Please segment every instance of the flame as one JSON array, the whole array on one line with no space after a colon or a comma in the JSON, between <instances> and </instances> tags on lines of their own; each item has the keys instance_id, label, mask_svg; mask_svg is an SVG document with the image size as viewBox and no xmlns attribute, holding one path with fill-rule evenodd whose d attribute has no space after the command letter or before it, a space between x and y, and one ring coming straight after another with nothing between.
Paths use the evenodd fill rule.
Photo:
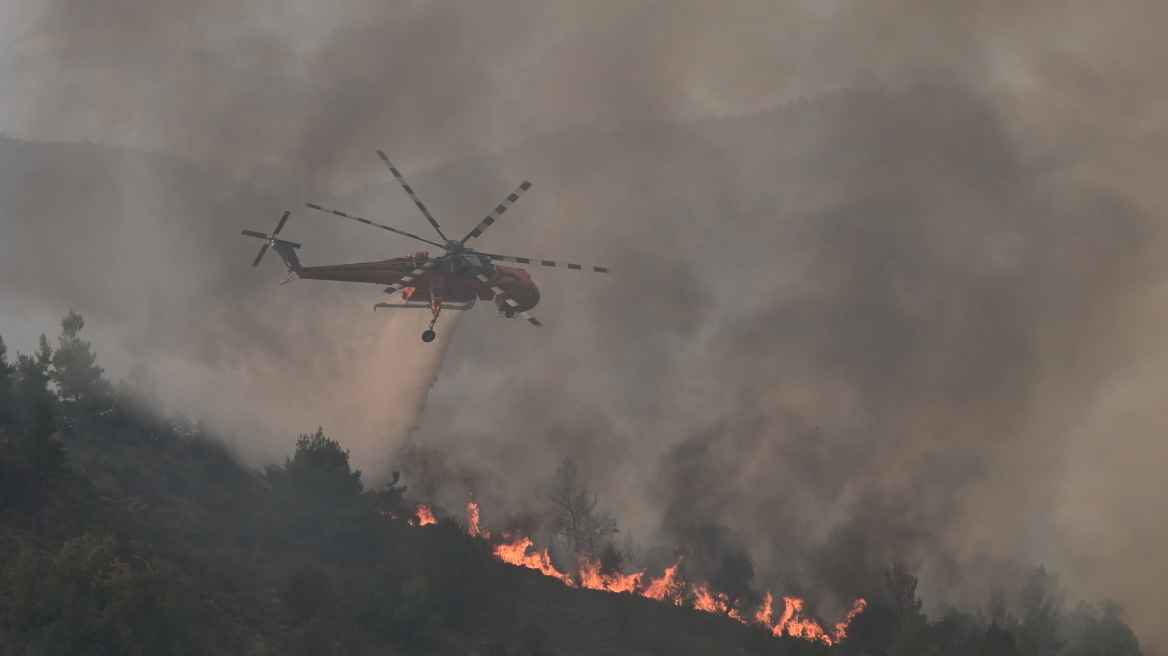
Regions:
<instances>
[{"instance_id":1,"label":"flame","mask_svg":"<svg viewBox=\"0 0 1168 656\"><path fill-rule=\"evenodd\" d=\"M576 575L562 573L553 566L547 549L528 551L534 547L531 538L504 533L504 543L495 546L493 553L500 561L535 570L576 587L634 594L679 605L692 601L694 607L707 612L726 615L744 623L766 626L776 636L787 635L832 645L842 641L850 624L866 607L866 600L855 600L853 609L828 633L815 619L803 616L804 600L785 595L782 615L775 621L772 594L767 590L762 604L753 617L745 615L740 607L732 607L725 595L709 589L708 584L688 585L681 568L681 557L658 579L653 579L645 572L629 575L622 572L602 572L600 563L581 556L577 561ZM468 501L467 522L469 535L489 539L489 533L481 529L479 507L472 501ZM418 506L418 515L424 524L435 522L428 506Z\"/></svg>"},{"instance_id":2,"label":"flame","mask_svg":"<svg viewBox=\"0 0 1168 656\"><path fill-rule=\"evenodd\" d=\"M640 589L640 583L641 575L626 575L619 571L610 573L602 572L599 563L580 557L578 561L578 587L619 592L638 593Z\"/></svg>"},{"instance_id":3,"label":"flame","mask_svg":"<svg viewBox=\"0 0 1168 656\"><path fill-rule=\"evenodd\" d=\"M713 613L723 614L727 613L729 605L726 598L719 593L711 592L705 584L694 587L693 593L695 598L694 605L697 609Z\"/></svg>"},{"instance_id":4,"label":"flame","mask_svg":"<svg viewBox=\"0 0 1168 656\"><path fill-rule=\"evenodd\" d=\"M642 594L646 597L658 600L668 599L677 605L681 604L683 600L676 592L684 588L685 583L679 574L681 558L673 566L665 570L663 578L653 581L647 586Z\"/></svg>"},{"instance_id":5,"label":"flame","mask_svg":"<svg viewBox=\"0 0 1168 656\"><path fill-rule=\"evenodd\" d=\"M552 564L546 548L541 551L530 554L526 553L528 548L533 547L530 538L524 537L509 544L499 544L494 551L494 555L503 562L537 570L548 576L554 577L571 584L571 577L557 571Z\"/></svg>"},{"instance_id":6,"label":"flame","mask_svg":"<svg viewBox=\"0 0 1168 656\"><path fill-rule=\"evenodd\" d=\"M416 512L419 519L419 525L422 526L437 524L437 521L430 507L427 505L422 504L417 507Z\"/></svg>"},{"instance_id":7,"label":"flame","mask_svg":"<svg viewBox=\"0 0 1168 656\"><path fill-rule=\"evenodd\" d=\"M772 627L772 632L776 635L788 634L790 636L820 641L826 644L833 644L833 640L815 620L802 617L803 607L803 600L793 597L783 597L785 606L783 615L777 624Z\"/></svg>"},{"instance_id":8,"label":"flame","mask_svg":"<svg viewBox=\"0 0 1168 656\"><path fill-rule=\"evenodd\" d=\"M482 538L488 540L490 539L490 533L480 527L480 513L478 505L472 501L467 501L467 531L470 536Z\"/></svg>"},{"instance_id":9,"label":"flame","mask_svg":"<svg viewBox=\"0 0 1168 656\"><path fill-rule=\"evenodd\" d=\"M866 607L866 601L863 599L857 599L852 610L847 614L841 622L837 623L835 630L835 642L839 642L847 637L846 631L855 617L861 613Z\"/></svg>"}]
</instances>

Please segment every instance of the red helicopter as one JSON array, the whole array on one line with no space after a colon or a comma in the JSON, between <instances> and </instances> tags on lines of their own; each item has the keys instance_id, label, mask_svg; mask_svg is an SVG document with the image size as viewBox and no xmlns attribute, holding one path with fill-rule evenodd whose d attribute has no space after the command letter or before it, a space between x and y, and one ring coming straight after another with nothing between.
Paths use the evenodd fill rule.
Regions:
<instances>
[{"instance_id":1,"label":"red helicopter","mask_svg":"<svg viewBox=\"0 0 1168 656\"><path fill-rule=\"evenodd\" d=\"M467 241L479 236L501 216L532 184L526 180L461 240L448 240L435 219L384 153L378 149L377 153L445 243L438 243L398 229L309 203L308 207L380 228L430 244L444 250L444 254L432 258L427 251L414 252L408 256L373 262L306 267L302 266L295 251L302 245L277 238L290 215L287 210L271 235L243 229L242 234L267 240L252 264L257 266L270 246L278 253L289 269L283 284L299 278L385 284L387 294L401 293L403 303L378 303L374 308L429 308L433 316L428 329L421 335L424 342L435 340L433 328L442 309L467 310L478 300L493 300L501 315L511 319L517 314L538 328L543 325L528 313L540 300L540 292L525 269L496 265L491 262L499 261L609 273L607 268L484 253L466 246Z\"/></svg>"}]
</instances>

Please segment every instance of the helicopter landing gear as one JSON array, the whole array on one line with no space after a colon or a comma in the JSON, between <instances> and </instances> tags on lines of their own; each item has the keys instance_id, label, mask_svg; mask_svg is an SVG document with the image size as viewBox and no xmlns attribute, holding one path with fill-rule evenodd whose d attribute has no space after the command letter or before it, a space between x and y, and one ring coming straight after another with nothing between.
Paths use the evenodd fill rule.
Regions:
<instances>
[{"instance_id":1,"label":"helicopter landing gear","mask_svg":"<svg viewBox=\"0 0 1168 656\"><path fill-rule=\"evenodd\" d=\"M432 342L436 337L436 333L432 330L426 330L422 335L422 340L427 343Z\"/></svg>"}]
</instances>

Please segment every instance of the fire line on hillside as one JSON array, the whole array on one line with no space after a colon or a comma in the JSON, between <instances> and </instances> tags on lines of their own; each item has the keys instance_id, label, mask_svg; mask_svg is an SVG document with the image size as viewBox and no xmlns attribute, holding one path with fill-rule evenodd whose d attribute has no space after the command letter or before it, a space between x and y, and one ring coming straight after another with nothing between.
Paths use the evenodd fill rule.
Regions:
<instances>
[{"instance_id":1,"label":"fire line on hillside","mask_svg":"<svg viewBox=\"0 0 1168 656\"><path fill-rule=\"evenodd\" d=\"M547 576L558 579L569 586L620 593L627 593L681 605L689 601L699 610L726 615L744 623L766 627L776 636L787 635L821 642L828 645L835 644L846 638L849 624L867 606L864 599L856 600L851 611L830 632L814 619L803 616L804 601L796 597L783 596L783 612L776 618L772 593L768 590L757 612L751 617L730 606L728 599L720 593L710 590L707 584L690 585L681 573L681 558L664 571L662 578L653 579L645 572L629 575L619 572L602 572L600 563L579 555L577 561L578 572L574 574L561 573L553 564L547 548L536 549L529 537L503 532L504 541L493 548L495 558L506 563L536 570ZM466 529L469 536L489 541L491 536L480 524L480 509L473 500L467 500ZM438 523L429 505L420 505L414 510L419 521L407 520L411 526L423 526Z\"/></svg>"}]
</instances>

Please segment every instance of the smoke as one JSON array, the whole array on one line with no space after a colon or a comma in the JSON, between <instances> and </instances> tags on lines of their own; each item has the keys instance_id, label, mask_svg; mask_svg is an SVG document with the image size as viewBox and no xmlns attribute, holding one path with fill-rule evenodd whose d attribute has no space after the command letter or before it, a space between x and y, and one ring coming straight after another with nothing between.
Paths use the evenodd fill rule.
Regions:
<instances>
[{"instance_id":1,"label":"smoke","mask_svg":"<svg viewBox=\"0 0 1168 656\"><path fill-rule=\"evenodd\" d=\"M10 3L3 11L0 120L9 135L33 141L89 141L164 154L89 145L0 144L0 335L24 352L71 307L81 312L104 364L117 371L139 361L156 370L170 406L210 418L253 459L280 457L294 436L323 424L374 478L400 464L414 490L456 508L472 483L486 520L541 508L554 466L568 454L622 525L652 543L676 543L693 524L724 524L751 550L768 582L817 598L824 612L842 612L894 558L916 566L925 600L977 605L1036 562L1060 572L1075 596L1118 598L1145 643L1168 642L1158 622L1168 571L1155 557L1168 540L1160 515L1165 347L1164 205L1165 82L1154 74L1167 60L1162 6L1140 1L1105 16L1086 1L1046 5L987 1L942 7L914 0L716 5L705 3L365 2L86 2ZM267 230L286 208L306 265L403 255L414 245L300 209L302 201L320 202L419 232L426 226L371 152L384 148L450 232L467 231L523 178L536 185L474 245L493 252L611 266L611 276L539 269L541 331L481 308L439 320L440 342L421 349L422 313L372 314L376 288L307 281L277 288L278 262L247 267L260 242L237 235L241 229Z\"/></svg>"}]
</instances>

